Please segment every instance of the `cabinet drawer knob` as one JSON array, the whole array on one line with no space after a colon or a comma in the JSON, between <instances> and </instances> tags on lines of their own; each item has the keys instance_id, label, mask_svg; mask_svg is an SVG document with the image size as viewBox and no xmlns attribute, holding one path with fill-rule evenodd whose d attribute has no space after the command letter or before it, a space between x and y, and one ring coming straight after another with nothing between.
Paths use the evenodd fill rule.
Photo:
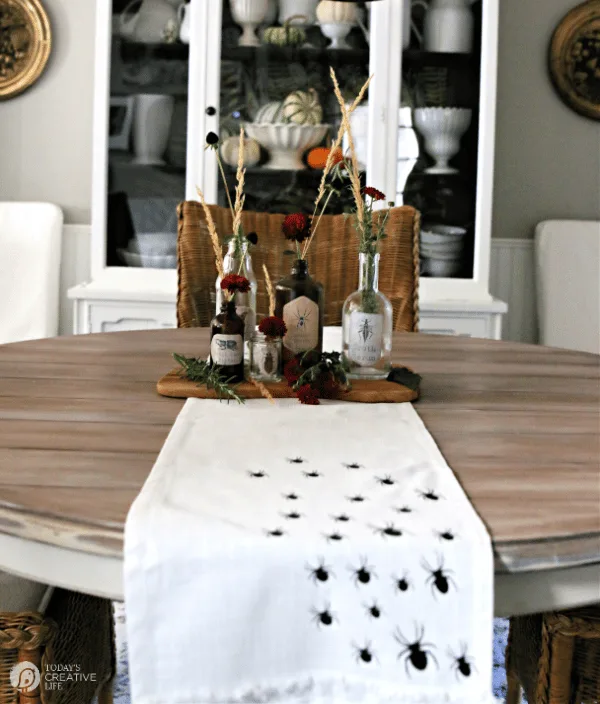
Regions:
<instances>
[{"instance_id":1,"label":"cabinet drawer knob","mask_svg":"<svg viewBox=\"0 0 600 704\"><path fill-rule=\"evenodd\" d=\"M209 116L215 116L217 113L216 107L210 106L206 108L206 114Z\"/></svg>"}]
</instances>

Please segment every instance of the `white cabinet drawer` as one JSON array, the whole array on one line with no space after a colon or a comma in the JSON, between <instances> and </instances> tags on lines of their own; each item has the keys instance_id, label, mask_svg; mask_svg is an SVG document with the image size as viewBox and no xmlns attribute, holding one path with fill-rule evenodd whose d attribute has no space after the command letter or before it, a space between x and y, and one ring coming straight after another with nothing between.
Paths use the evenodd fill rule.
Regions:
<instances>
[{"instance_id":1,"label":"white cabinet drawer","mask_svg":"<svg viewBox=\"0 0 600 704\"><path fill-rule=\"evenodd\" d=\"M420 331L427 334L432 334L461 336L479 338L487 338L491 336L491 328L489 316L467 317L432 316L422 315L419 326Z\"/></svg>"},{"instance_id":2,"label":"white cabinet drawer","mask_svg":"<svg viewBox=\"0 0 600 704\"><path fill-rule=\"evenodd\" d=\"M85 302L87 323L85 330L80 330L76 332L100 333L109 332L173 328L177 326L175 305L167 303L104 302Z\"/></svg>"}]
</instances>

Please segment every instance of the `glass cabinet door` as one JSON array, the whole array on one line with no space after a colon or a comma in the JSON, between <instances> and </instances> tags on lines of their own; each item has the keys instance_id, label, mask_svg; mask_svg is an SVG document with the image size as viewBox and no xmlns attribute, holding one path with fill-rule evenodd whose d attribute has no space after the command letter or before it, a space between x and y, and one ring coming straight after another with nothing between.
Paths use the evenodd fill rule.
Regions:
<instances>
[{"instance_id":1,"label":"glass cabinet door","mask_svg":"<svg viewBox=\"0 0 600 704\"><path fill-rule=\"evenodd\" d=\"M175 268L177 228L176 205L185 198L187 135L189 52L188 7L179 0L147 0L132 2L125 0L112 0L112 21L108 153L106 239L106 265L152 268Z\"/></svg>"},{"instance_id":2,"label":"glass cabinet door","mask_svg":"<svg viewBox=\"0 0 600 704\"><path fill-rule=\"evenodd\" d=\"M341 116L329 74L329 66L335 69L344 96L350 101L354 99L369 75L370 52L369 41L370 12L363 3L320 3L316 0L223 0L220 21L219 67L220 71L218 128L221 141L221 153L230 190L234 187L240 126L244 125L248 139L245 156L246 174L246 209L261 212L311 212L329 147L337 134ZM353 121L360 160L366 164L366 153L368 122L366 104L359 107ZM213 202L226 207L226 195L222 180L217 178ZM343 198L331 203L328 213L342 212L350 200L349 194L347 203ZM217 169L213 158L209 168Z\"/></svg>"}]
</instances>

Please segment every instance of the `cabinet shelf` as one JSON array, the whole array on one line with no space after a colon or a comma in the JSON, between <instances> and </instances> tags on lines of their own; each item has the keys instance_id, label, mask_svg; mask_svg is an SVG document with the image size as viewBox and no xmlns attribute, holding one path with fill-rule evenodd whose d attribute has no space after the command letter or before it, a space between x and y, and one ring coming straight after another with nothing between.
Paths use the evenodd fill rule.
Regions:
<instances>
[{"instance_id":1,"label":"cabinet shelf","mask_svg":"<svg viewBox=\"0 0 600 704\"><path fill-rule=\"evenodd\" d=\"M476 58L473 54L461 53L435 52L413 49L408 49L403 52L403 61L409 67L435 66L463 68L470 68L476 64Z\"/></svg>"},{"instance_id":2,"label":"cabinet shelf","mask_svg":"<svg viewBox=\"0 0 600 704\"><path fill-rule=\"evenodd\" d=\"M266 44L258 47L235 46L222 48L222 59L245 62L250 61L266 62L270 60L275 62L282 61L288 62L293 61L307 62L325 60L334 65L341 63L369 63L369 48L364 48L331 50L327 48L311 47L281 47Z\"/></svg>"},{"instance_id":3,"label":"cabinet shelf","mask_svg":"<svg viewBox=\"0 0 600 704\"><path fill-rule=\"evenodd\" d=\"M120 51L122 59L126 61L148 58L184 61L189 61L189 45L180 42L168 43L146 43L133 41L121 38L120 43Z\"/></svg>"}]
</instances>

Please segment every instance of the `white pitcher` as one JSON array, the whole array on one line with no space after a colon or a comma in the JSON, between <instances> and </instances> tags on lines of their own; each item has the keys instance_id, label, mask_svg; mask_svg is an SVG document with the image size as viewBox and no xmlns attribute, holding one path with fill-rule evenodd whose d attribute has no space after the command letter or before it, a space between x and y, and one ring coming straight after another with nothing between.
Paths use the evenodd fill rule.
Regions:
<instances>
[{"instance_id":1,"label":"white pitcher","mask_svg":"<svg viewBox=\"0 0 600 704\"><path fill-rule=\"evenodd\" d=\"M469 0L431 0L425 19L424 32L424 50L433 52L468 53L472 52L473 40L474 21Z\"/></svg>"},{"instance_id":2,"label":"white pitcher","mask_svg":"<svg viewBox=\"0 0 600 704\"><path fill-rule=\"evenodd\" d=\"M165 38L165 31L170 26L178 26L177 6L181 3L181 0L141 0L141 5L137 14L129 17L130 9L137 4L140 4L140 0L132 0L121 14L120 19L120 34L124 37L136 41L146 43L162 43Z\"/></svg>"},{"instance_id":3,"label":"white pitcher","mask_svg":"<svg viewBox=\"0 0 600 704\"><path fill-rule=\"evenodd\" d=\"M179 35L180 41L186 44L189 44L191 31L191 4L183 3L178 7L178 17L180 25Z\"/></svg>"}]
</instances>

